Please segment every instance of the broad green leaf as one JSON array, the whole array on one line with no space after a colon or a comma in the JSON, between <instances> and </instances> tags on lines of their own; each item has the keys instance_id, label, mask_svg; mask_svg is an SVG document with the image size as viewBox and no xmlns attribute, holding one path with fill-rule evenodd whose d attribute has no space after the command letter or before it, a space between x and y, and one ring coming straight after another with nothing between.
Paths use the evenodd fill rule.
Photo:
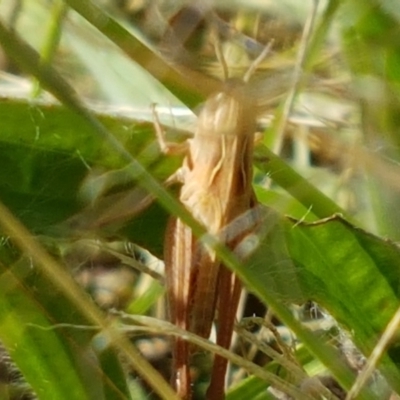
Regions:
<instances>
[{"instance_id":1,"label":"broad green leaf","mask_svg":"<svg viewBox=\"0 0 400 400\"><path fill-rule=\"evenodd\" d=\"M316 225L299 225L290 228L287 235L291 258L300 270L308 298L316 301L324 307L341 323L350 331L356 344L365 355L370 354L399 305L400 287L400 250L394 243L381 239L351 225L338 216ZM400 372L397 366L400 360L397 351L398 344L394 342L388 352L389 356L383 357L382 368L390 382L399 390Z\"/></svg>"},{"instance_id":2,"label":"broad green leaf","mask_svg":"<svg viewBox=\"0 0 400 400\"><path fill-rule=\"evenodd\" d=\"M2 160L2 168L0 172L0 186L2 199L21 220L36 233L48 234L54 231L54 226L78 215L58 233L62 235L69 235L67 227L81 230L100 229L95 223L119 200L128 199L125 203L125 209L119 207L111 221L118 224L110 233L122 227L129 238L161 255L162 240L167 214L156 204L129 224L129 209L148 194L144 191L138 191L138 197L128 200L136 185L128 172L120 168L125 165L108 147L101 139L94 137L90 129L76 114L60 106L52 104L36 104L14 99L3 99L0 103L0 119L2 123L2 134L0 138L0 152ZM174 171L180 161L179 158L158 157L160 153L155 138L153 125L142 120L99 114L100 119L126 147L133 154L162 182ZM144 221L154 221L151 225L145 224ZM73 222L79 219L79 226ZM143 229L146 225L149 229Z\"/></svg>"},{"instance_id":3,"label":"broad green leaf","mask_svg":"<svg viewBox=\"0 0 400 400\"><path fill-rule=\"evenodd\" d=\"M340 217L336 216L310 224L283 218L269 211L266 221L266 236L259 249L251 258L244 269L240 271L251 288L265 300L273 297L287 303L302 303L309 300L315 301L330 312L351 334L356 344L365 355L370 354L399 305L400 273L400 250L394 243L379 238L353 226ZM400 380L400 372L397 366L399 359L397 352L398 346L395 341L382 361L382 371L397 390Z\"/></svg>"}]
</instances>

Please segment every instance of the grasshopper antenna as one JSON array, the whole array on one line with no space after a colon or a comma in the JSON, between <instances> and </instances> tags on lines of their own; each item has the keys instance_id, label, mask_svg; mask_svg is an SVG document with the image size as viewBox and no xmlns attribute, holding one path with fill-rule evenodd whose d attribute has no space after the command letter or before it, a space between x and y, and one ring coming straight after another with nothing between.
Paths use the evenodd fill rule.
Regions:
<instances>
[{"instance_id":1,"label":"grasshopper antenna","mask_svg":"<svg viewBox=\"0 0 400 400\"><path fill-rule=\"evenodd\" d=\"M226 60L223 54L221 43L216 29L215 26L212 32L213 32L213 39L215 51L218 60L222 68L223 76L225 81L229 78L229 74L228 67Z\"/></svg>"},{"instance_id":2,"label":"grasshopper antenna","mask_svg":"<svg viewBox=\"0 0 400 400\"><path fill-rule=\"evenodd\" d=\"M245 74L243 78L243 82L247 83L254 72L258 67L264 60L270 52L272 48L274 43L274 39L271 39L260 54L259 55L251 64L249 68Z\"/></svg>"}]
</instances>

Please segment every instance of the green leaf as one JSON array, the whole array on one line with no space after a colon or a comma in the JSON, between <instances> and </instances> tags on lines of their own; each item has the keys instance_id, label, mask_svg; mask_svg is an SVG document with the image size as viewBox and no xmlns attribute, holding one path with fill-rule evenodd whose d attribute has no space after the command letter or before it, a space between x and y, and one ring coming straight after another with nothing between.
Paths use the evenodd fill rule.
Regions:
<instances>
[{"instance_id":1,"label":"green leaf","mask_svg":"<svg viewBox=\"0 0 400 400\"><path fill-rule=\"evenodd\" d=\"M124 51L141 66L161 82L174 94L179 98L186 101L185 103L192 106L197 104L212 92L217 89L219 84L213 79L204 75L175 64L174 68L168 63L156 52L146 45L134 35L137 33L133 30L128 31L121 23L91 2L84 0L66 0L66 3Z\"/></svg>"},{"instance_id":2,"label":"green leaf","mask_svg":"<svg viewBox=\"0 0 400 400\"><path fill-rule=\"evenodd\" d=\"M358 99L362 114L362 132L365 137L365 142L372 150L379 142L380 153L384 158L391 159L398 163L400 159L399 145L400 85L400 40L400 28L398 8L394 2L377 0L349 0L343 2L341 11L340 26L343 43L343 49L347 61L354 76L353 95ZM372 175L370 181L370 195L372 199L377 223L380 235L387 235L396 240L400 238L398 227L400 222L400 217L397 206L399 201L398 191L394 191L392 186L386 184Z\"/></svg>"},{"instance_id":3,"label":"green leaf","mask_svg":"<svg viewBox=\"0 0 400 400\"><path fill-rule=\"evenodd\" d=\"M90 325L80 313L61 293L54 289L50 290L51 284L47 279L42 278L30 264L23 260L15 263L12 268L1 267L0 286L2 297L0 304L0 339L37 395L42 399L65 399L68 392L68 398L105 398L104 393L113 393L114 398L125 399L129 397L123 372L115 368L111 371L99 368L91 346L91 337L95 331L88 329L81 330L75 326L81 324ZM119 364L116 354L113 352L109 354L109 361ZM71 322L70 327L56 329L55 324Z\"/></svg>"},{"instance_id":4,"label":"green leaf","mask_svg":"<svg viewBox=\"0 0 400 400\"><path fill-rule=\"evenodd\" d=\"M2 168L0 172L0 187L3 201L34 233L51 234L54 230L54 226L75 217L69 224L60 226L59 234L68 235L67 228L81 229L85 230L96 229L96 224L117 200L128 199L136 185L128 172L123 169L121 159L112 152L104 142L94 137L90 128L84 124L78 115L60 106L52 104L35 104L15 99L1 99L0 104L0 118L2 122L2 134L0 138L0 154L2 161ZM137 157L160 182L167 178L176 168L180 160L176 158L159 157L160 152L155 138L153 125L140 118L134 119L108 115L98 114L99 119L105 124L128 150ZM109 233L122 229L129 238L158 254L162 253L162 231L168 215L157 203L133 221L129 222L129 208L135 204L135 199L131 199L124 207L120 206L117 214L111 222L118 223ZM144 226L144 221L159 221L150 229L137 229ZM139 192L142 198L146 196L146 191Z\"/></svg>"},{"instance_id":5,"label":"green leaf","mask_svg":"<svg viewBox=\"0 0 400 400\"><path fill-rule=\"evenodd\" d=\"M308 300L315 301L330 312L351 334L356 344L365 355L370 354L399 305L400 273L400 251L397 245L389 241L381 239L355 227L338 215L315 223L308 224L280 217L273 212L269 212L265 222L265 238L260 247L247 263L241 272L249 284L266 302L272 297L287 303L302 303ZM398 345L396 341L382 360L382 370L393 386L399 391L400 378Z\"/></svg>"},{"instance_id":6,"label":"green leaf","mask_svg":"<svg viewBox=\"0 0 400 400\"><path fill-rule=\"evenodd\" d=\"M370 354L399 305L400 273L400 252L398 246L391 242L381 239L351 225L338 215L321 223L308 225L300 224L287 230L288 245L292 259L303 276L304 287L308 298L316 301L324 307L351 332L355 343L364 354ZM396 350L399 345L395 342L389 352L389 356L385 356L382 361L383 371L394 387L399 391L400 373L398 367L400 360Z\"/></svg>"}]
</instances>

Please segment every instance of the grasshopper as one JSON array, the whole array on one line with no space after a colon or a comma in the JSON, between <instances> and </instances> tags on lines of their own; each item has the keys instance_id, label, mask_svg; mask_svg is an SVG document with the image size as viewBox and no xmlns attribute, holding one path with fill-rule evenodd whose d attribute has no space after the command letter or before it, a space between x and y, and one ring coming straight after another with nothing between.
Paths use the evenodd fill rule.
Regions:
<instances>
[{"instance_id":1,"label":"grasshopper","mask_svg":"<svg viewBox=\"0 0 400 400\"><path fill-rule=\"evenodd\" d=\"M253 152L256 129L256 105L252 97L246 94L245 82L234 80L228 80L221 91L208 98L199 115L193 138L189 139L179 148L187 153L183 165L175 175L181 183L180 201L207 230L209 234L220 237L229 225L250 210L255 209L257 204L252 187L252 170ZM219 261L214 251L207 248L193 235L191 230L177 218L171 218L167 228L165 243L165 267L170 320L180 328L190 331L205 338L209 337L213 322L217 314L217 344L225 348L229 348L241 291L241 284L237 277ZM191 386L189 356L192 351L188 343L177 337L173 347L174 372L172 382L180 396L185 399L191 399ZM214 360L211 382L206 397L215 400L224 399L224 379L227 367L227 361L217 355ZM177 150L166 143L164 133L154 112L158 138L163 151L173 152ZM224 242L229 248L234 249L252 229L247 229ZM258 60L262 60L269 49L268 46Z\"/></svg>"}]
</instances>

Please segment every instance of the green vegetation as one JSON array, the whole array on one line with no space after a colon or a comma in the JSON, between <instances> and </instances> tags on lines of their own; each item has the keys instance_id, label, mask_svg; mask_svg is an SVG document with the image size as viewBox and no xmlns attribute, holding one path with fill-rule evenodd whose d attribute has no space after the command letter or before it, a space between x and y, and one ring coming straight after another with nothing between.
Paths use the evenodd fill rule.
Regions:
<instances>
[{"instance_id":1,"label":"green vegetation","mask_svg":"<svg viewBox=\"0 0 400 400\"><path fill-rule=\"evenodd\" d=\"M121 2L119 10L112 1L66 0L3 0L0 4L0 44L6 57L0 77L0 341L28 384L40 399L114 399L177 398L165 379L150 364L145 347L183 333L163 322L164 290L159 280L165 229L169 215L180 216L200 238L205 232L177 200L176 191L161 184L181 164L181 156L162 156L155 138L150 104L156 103L161 122L171 128L171 140L182 140L193 127L195 107L220 86L221 66L203 43L213 34L195 34L195 44L188 46L189 61L183 57L169 64L156 50L158 44L167 44L151 30L151 9L133 13L131 1ZM271 385L295 396L319 398L313 390L335 400L336 396L318 385L307 391L314 374L327 374L356 399L386 399L392 391L400 394L400 359L398 329L400 286L399 211L400 11L391 0L337 0L297 2L288 0L271 7L262 2L220 2L218 9L237 31L222 35L221 44L231 73L240 77L254 58L247 43L258 23L262 43L274 39L271 52L249 83L249 91L259 98L265 137L256 147L254 185L259 202L268 210L257 232L258 250L244 263L222 245L215 248L219 257L242 278L247 290L257 296L274 316L282 336L283 361L276 354L261 368L231 353L230 360L236 365L230 375L243 377L230 385L227 399L273 399L273 393L266 390ZM26 383L20 379L0 384L0 399L15 399L26 389ZM200 379L195 391L201 399L207 368L199 360ZM365 384L354 386L358 373L368 366L371 371ZM351 341L353 356L344 361L345 345ZM315 319L307 306L313 302L319 307ZM221 351L204 341L196 343L212 351ZM253 344L269 331L266 327L258 332ZM311 20L313 4L318 6L315 20ZM111 270L122 274L103 279ZM161 10L174 15L163 2ZM299 339L294 346L290 334ZM376 346L385 334L387 341ZM147 204L149 193L154 200Z\"/></svg>"}]
</instances>

